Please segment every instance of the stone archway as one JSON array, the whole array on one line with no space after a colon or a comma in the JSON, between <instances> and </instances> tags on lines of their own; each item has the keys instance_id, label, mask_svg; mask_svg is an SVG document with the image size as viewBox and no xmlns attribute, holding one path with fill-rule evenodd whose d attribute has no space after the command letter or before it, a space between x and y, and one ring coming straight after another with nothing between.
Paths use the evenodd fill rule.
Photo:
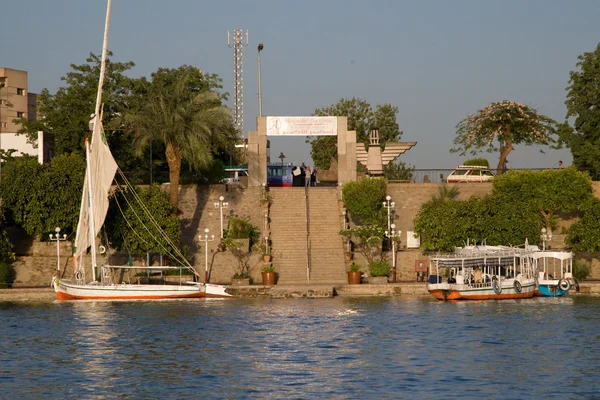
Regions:
<instances>
[{"instance_id":1,"label":"stone archway","mask_svg":"<svg viewBox=\"0 0 600 400\"><path fill-rule=\"evenodd\" d=\"M355 181L357 177L356 162L356 132L347 130L347 117L319 117L315 116L303 117L264 117L257 117L257 130L248 132L248 139L247 158L248 164L249 186L260 186L267 182L267 136L337 136L338 152L338 184Z\"/></svg>"}]
</instances>

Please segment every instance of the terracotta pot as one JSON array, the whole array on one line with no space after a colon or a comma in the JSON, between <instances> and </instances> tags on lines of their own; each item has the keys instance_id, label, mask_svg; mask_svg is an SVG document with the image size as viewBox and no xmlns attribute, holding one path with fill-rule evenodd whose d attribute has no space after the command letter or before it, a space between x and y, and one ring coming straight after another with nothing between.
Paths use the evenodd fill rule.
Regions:
<instances>
[{"instance_id":1,"label":"terracotta pot","mask_svg":"<svg viewBox=\"0 0 600 400\"><path fill-rule=\"evenodd\" d=\"M348 274L348 284L360 284L361 282L361 272L359 271L349 271Z\"/></svg>"},{"instance_id":2,"label":"terracotta pot","mask_svg":"<svg viewBox=\"0 0 600 400\"><path fill-rule=\"evenodd\" d=\"M275 285L276 272L262 272L262 277L263 285Z\"/></svg>"},{"instance_id":3,"label":"terracotta pot","mask_svg":"<svg viewBox=\"0 0 600 400\"><path fill-rule=\"evenodd\" d=\"M347 252L346 251L345 256L346 261L351 261L353 258L353 253L349 252Z\"/></svg>"},{"instance_id":4,"label":"terracotta pot","mask_svg":"<svg viewBox=\"0 0 600 400\"><path fill-rule=\"evenodd\" d=\"M265 263L269 263L271 260L271 255L263 255L263 259Z\"/></svg>"}]
</instances>

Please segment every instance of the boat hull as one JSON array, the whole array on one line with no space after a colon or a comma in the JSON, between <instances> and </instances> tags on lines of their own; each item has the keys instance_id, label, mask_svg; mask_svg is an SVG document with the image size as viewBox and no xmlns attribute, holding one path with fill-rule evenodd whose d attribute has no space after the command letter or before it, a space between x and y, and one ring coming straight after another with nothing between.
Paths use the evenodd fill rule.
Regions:
<instances>
[{"instance_id":1,"label":"boat hull","mask_svg":"<svg viewBox=\"0 0 600 400\"><path fill-rule=\"evenodd\" d=\"M443 283L437 284L428 284L428 292L435 298L439 300L494 300L515 299L530 298L534 297L535 285L533 281L531 283L523 284L519 293L513 286L503 286L501 292L497 294L491 286L472 287L467 285L447 284Z\"/></svg>"},{"instance_id":2,"label":"boat hull","mask_svg":"<svg viewBox=\"0 0 600 400\"><path fill-rule=\"evenodd\" d=\"M558 297L566 294L570 291L568 290L559 289L558 284L539 284L539 285L535 292L535 296L546 297Z\"/></svg>"},{"instance_id":3,"label":"boat hull","mask_svg":"<svg viewBox=\"0 0 600 400\"><path fill-rule=\"evenodd\" d=\"M53 284L58 300L158 300L171 299L202 298L206 297L206 288L202 285L138 285L134 284L102 285L81 284L55 279Z\"/></svg>"}]
</instances>

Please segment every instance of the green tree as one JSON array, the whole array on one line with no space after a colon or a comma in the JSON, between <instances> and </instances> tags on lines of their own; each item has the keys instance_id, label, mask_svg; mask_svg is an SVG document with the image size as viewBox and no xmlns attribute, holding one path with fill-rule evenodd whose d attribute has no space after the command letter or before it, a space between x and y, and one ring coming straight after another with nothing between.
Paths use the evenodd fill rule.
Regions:
<instances>
[{"instance_id":1,"label":"green tree","mask_svg":"<svg viewBox=\"0 0 600 400\"><path fill-rule=\"evenodd\" d=\"M369 144L369 136L371 127L378 127L380 139L382 146L387 142L395 142L399 140L402 134L396 119L398 108L388 103L377 105L374 111L370 104L364 100L354 97L351 99L342 99L336 104L320 109L316 109L313 114L317 116L348 116L348 130L355 130L357 143ZM332 158L337 159L337 137L333 136L325 136L321 137L308 137L306 142L311 144L311 156L315 166L319 169L329 169Z\"/></svg>"},{"instance_id":2,"label":"green tree","mask_svg":"<svg viewBox=\"0 0 600 400\"><path fill-rule=\"evenodd\" d=\"M81 196L85 172L85 162L79 154L63 154L52 159L50 164L40 165L36 159L31 157L17 158L3 168L3 177L0 188L3 197L6 214L9 222L23 227L28 234L39 237L53 231L58 226L63 229L63 233L72 233L76 228L80 208Z\"/></svg>"},{"instance_id":3,"label":"green tree","mask_svg":"<svg viewBox=\"0 0 600 400\"><path fill-rule=\"evenodd\" d=\"M600 173L600 42L594 52L587 52L579 56L577 66L580 71L571 71L566 102L567 112L566 118L574 118L573 128L566 122L560 126L560 138L571 151L573 158L573 164L579 169L590 170L596 180Z\"/></svg>"},{"instance_id":4,"label":"green tree","mask_svg":"<svg viewBox=\"0 0 600 400\"><path fill-rule=\"evenodd\" d=\"M37 131L43 131L53 134L55 138L55 154L59 154L77 152L84 155L84 137L89 130L90 115L94 112L100 71L101 57L90 53L85 64L79 65L71 64L71 71L61 78L66 84L53 95L46 89L42 90L37 100L37 111L38 119L34 121L27 121L24 117L18 121L21 125L20 134L27 134L29 141L34 142L37 138ZM122 114L127 107L127 97L135 81L123 75L135 65L133 62L113 62L107 58L106 65L106 72L103 90L103 120L105 129L110 139L114 136L122 136L121 132L111 130L111 126L118 116ZM131 158L131 151L121 157L114 156L122 167L123 162ZM124 148L130 151L131 145ZM114 146L119 150L122 146ZM108 52L109 58L113 54Z\"/></svg>"},{"instance_id":5,"label":"green tree","mask_svg":"<svg viewBox=\"0 0 600 400\"><path fill-rule=\"evenodd\" d=\"M226 149L230 146L231 141L238 137L233 125L230 111L220 103L225 98L214 90L220 88L216 75L206 75L196 68L189 66L183 66L176 69L161 68L153 74L151 82L141 86L138 90L137 97L141 96L144 100L138 100L135 107L129 110L125 117L125 122L135 133L135 145L139 156L153 142L162 143L165 147L165 155L169 167L170 183L170 201L176 208L178 203L178 191L182 162L185 159L192 169L207 168L212 164L215 149L220 147Z\"/></svg>"},{"instance_id":6,"label":"green tree","mask_svg":"<svg viewBox=\"0 0 600 400\"><path fill-rule=\"evenodd\" d=\"M389 181L412 181L413 178L414 166L407 165L400 161L392 161L383 167L384 177Z\"/></svg>"},{"instance_id":7,"label":"green tree","mask_svg":"<svg viewBox=\"0 0 600 400\"><path fill-rule=\"evenodd\" d=\"M135 192L128 190L119 190L110 198L110 204L105 226L110 245L118 251L125 250L131 254L138 255L150 251L158 251L164 254L172 251L173 245L179 245L181 232L180 223L176 215L176 208L170 204L169 195L157 185L134 188Z\"/></svg>"},{"instance_id":8,"label":"green tree","mask_svg":"<svg viewBox=\"0 0 600 400\"><path fill-rule=\"evenodd\" d=\"M379 178L364 178L358 181L346 183L343 188L343 198L345 206L352 218L355 218L357 223L375 225L381 224L382 220L382 204L385 198L387 186L385 179Z\"/></svg>"},{"instance_id":9,"label":"green tree","mask_svg":"<svg viewBox=\"0 0 600 400\"><path fill-rule=\"evenodd\" d=\"M6 229L6 225L3 214L0 214L0 288L7 288L14 279L14 271L12 267L12 264L15 259L14 248L9 239Z\"/></svg>"},{"instance_id":10,"label":"green tree","mask_svg":"<svg viewBox=\"0 0 600 400\"><path fill-rule=\"evenodd\" d=\"M556 142L553 137L556 132L556 123L551 119L538 113L531 107L512 101L501 101L492 103L459 122L454 141L454 148L449 152L459 152L462 156L469 152L474 155L480 152L482 148L487 148L488 153L500 151L497 173L502 174L506 169L506 160L509 153L514 149L513 145L523 144L528 145L538 144L549 145Z\"/></svg>"}]
</instances>

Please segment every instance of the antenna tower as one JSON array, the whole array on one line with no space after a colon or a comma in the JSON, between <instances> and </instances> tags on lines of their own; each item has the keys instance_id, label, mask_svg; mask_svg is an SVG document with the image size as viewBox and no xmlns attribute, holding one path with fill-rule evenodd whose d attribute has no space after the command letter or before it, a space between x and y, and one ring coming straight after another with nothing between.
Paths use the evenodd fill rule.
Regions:
<instances>
[{"instance_id":1,"label":"antenna tower","mask_svg":"<svg viewBox=\"0 0 600 400\"><path fill-rule=\"evenodd\" d=\"M243 61L244 55L243 46L248 46L248 31L246 30L244 39L244 32L240 29L235 29L232 36L228 30L228 46L233 48L234 52L234 124L241 136L244 132L244 124L243 87Z\"/></svg>"}]
</instances>

